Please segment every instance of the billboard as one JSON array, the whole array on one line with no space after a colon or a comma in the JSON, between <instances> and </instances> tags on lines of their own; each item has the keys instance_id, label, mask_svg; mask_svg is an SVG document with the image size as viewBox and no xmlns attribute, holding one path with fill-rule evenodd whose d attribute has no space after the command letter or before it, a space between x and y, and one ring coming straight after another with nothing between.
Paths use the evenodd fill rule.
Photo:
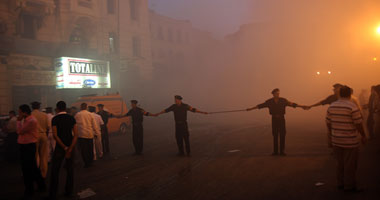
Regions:
<instances>
[{"instance_id":1,"label":"billboard","mask_svg":"<svg viewBox=\"0 0 380 200\"><path fill-rule=\"evenodd\" d=\"M103 88L111 88L110 71L109 62L107 61L96 60L80 58L64 57L59 58L55 59L56 83L57 81L56 88L59 89L69 89L92 88L98 89Z\"/></svg>"}]
</instances>

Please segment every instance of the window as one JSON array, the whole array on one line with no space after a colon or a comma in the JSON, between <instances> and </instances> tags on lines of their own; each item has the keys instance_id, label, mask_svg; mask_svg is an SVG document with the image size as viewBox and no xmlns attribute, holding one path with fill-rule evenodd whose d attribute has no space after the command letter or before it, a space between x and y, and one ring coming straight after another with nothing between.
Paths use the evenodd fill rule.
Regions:
<instances>
[{"instance_id":1,"label":"window","mask_svg":"<svg viewBox=\"0 0 380 200\"><path fill-rule=\"evenodd\" d=\"M116 34L111 32L110 34L109 32L109 41L110 53L117 53L118 51L118 44Z\"/></svg>"},{"instance_id":2,"label":"window","mask_svg":"<svg viewBox=\"0 0 380 200\"><path fill-rule=\"evenodd\" d=\"M78 3L78 5L84 7L88 8L92 8L92 0L79 0Z\"/></svg>"},{"instance_id":3,"label":"window","mask_svg":"<svg viewBox=\"0 0 380 200\"><path fill-rule=\"evenodd\" d=\"M180 43L182 42L182 34L180 30L177 30L177 42Z\"/></svg>"},{"instance_id":4,"label":"window","mask_svg":"<svg viewBox=\"0 0 380 200\"><path fill-rule=\"evenodd\" d=\"M157 38L160 40L164 40L164 37L162 27L161 26L159 27L157 33L158 31L157 35Z\"/></svg>"},{"instance_id":5,"label":"window","mask_svg":"<svg viewBox=\"0 0 380 200\"><path fill-rule=\"evenodd\" d=\"M171 28L169 28L168 31L168 41L172 42L173 40L173 32Z\"/></svg>"},{"instance_id":6,"label":"window","mask_svg":"<svg viewBox=\"0 0 380 200\"><path fill-rule=\"evenodd\" d=\"M77 25L73 30L70 36L69 40L70 42L75 44L86 45L85 37L84 34L85 36L83 29L79 26Z\"/></svg>"},{"instance_id":7,"label":"window","mask_svg":"<svg viewBox=\"0 0 380 200\"><path fill-rule=\"evenodd\" d=\"M137 37L133 37L132 46L133 52L133 56L137 57L141 57L141 43L140 38Z\"/></svg>"},{"instance_id":8,"label":"window","mask_svg":"<svg viewBox=\"0 0 380 200\"><path fill-rule=\"evenodd\" d=\"M115 0L107 0L107 8L108 14L115 14L116 7L116 3Z\"/></svg>"},{"instance_id":9,"label":"window","mask_svg":"<svg viewBox=\"0 0 380 200\"><path fill-rule=\"evenodd\" d=\"M185 35L185 42L188 43L190 42L189 34L187 32Z\"/></svg>"},{"instance_id":10,"label":"window","mask_svg":"<svg viewBox=\"0 0 380 200\"><path fill-rule=\"evenodd\" d=\"M34 16L28 15L23 15L22 18L22 29L21 36L24 38L31 39L35 39L36 37L36 18Z\"/></svg>"},{"instance_id":11,"label":"window","mask_svg":"<svg viewBox=\"0 0 380 200\"><path fill-rule=\"evenodd\" d=\"M131 19L134 20L138 21L139 19L138 0L130 0L130 11Z\"/></svg>"}]
</instances>

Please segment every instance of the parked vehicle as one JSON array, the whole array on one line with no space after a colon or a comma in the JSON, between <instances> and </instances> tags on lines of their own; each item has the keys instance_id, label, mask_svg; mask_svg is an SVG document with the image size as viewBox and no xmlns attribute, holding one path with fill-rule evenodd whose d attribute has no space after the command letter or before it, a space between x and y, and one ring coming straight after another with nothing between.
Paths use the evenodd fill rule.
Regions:
<instances>
[{"instance_id":1,"label":"parked vehicle","mask_svg":"<svg viewBox=\"0 0 380 200\"><path fill-rule=\"evenodd\" d=\"M78 108L79 109L81 104L86 102L88 106L95 106L98 113L98 109L97 105L99 104L103 104L104 105L104 109L115 116L121 116L125 115L128 111L127 105L126 104L122 97L118 94L114 94L110 95L101 96L93 95L88 95L80 97L76 102L71 105L74 106ZM124 134L126 134L130 129L131 122L129 117L124 117L120 118L112 117L113 118L109 118L108 125L108 129L109 133L113 133L118 132Z\"/></svg>"}]
</instances>

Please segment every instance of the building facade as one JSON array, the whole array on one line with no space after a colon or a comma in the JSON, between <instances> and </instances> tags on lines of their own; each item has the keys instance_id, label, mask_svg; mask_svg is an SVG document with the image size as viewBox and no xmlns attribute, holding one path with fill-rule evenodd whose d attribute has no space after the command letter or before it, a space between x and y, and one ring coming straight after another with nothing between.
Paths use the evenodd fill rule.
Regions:
<instances>
[{"instance_id":1,"label":"building facade","mask_svg":"<svg viewBox=\"0 0 380 200\"><path fill-rule=\"evenodd\" d=\"M119 71L120 87L119 89L121 94L125 99L136 98L144 98L143 93L147 93L147 86L151 85L152 76L153 70L152 66L151 45L150 31L149 26L150 22L148 4L148 0L120 0L119 3L120 13L119 17L120 51L120 73Z\"/></svg>"},{"instance_id":2,"label":"building facade","mask_svg":"<svg viewBox=\"0 0 380 200\"><path fill-rule=\"evenodd\" d=\"M40 101L43 106L53 106L57 100L64 100L71 104L80 96L90 94L102 94L119 92L126 99L134 98L139 99L151 99L150 95L158 89L163 90L167 85L157 85L168 80L168 75L179 78L176 83L180 82L188 69L201 66L199 61L203 59L215 42L211 34L194 28L189 21L173 19L156 13L148 9L148 0L2 0L0 4L0 115L7 114L9 110L16 109L21 104L29 103L33 101ZM59 80L56 65L56 59L65 57L97 60L109 63L111 78L111 87L103 89L84 88L76 89L57 89ZM168 86L174 82L167 82Z\"/></svg>"},{"instance_id":3,"label":"building facade","mask_svg":"<svg viewBox=\"0 0 380 200\"><path fill-rule=\"evenodd\" d=\"M4 0L0 4L0 114L5 114L11 109L17 108L20 104L35 101L41 101L44 106L53 105L56 101L61 99L71 102L83 94L95 93L122 92L120 78L123 72L135 67L143 69L142 77L149 78L149 70L151 70L149 26L148 9L146 0L34 0ZM109 61L110 65L112 87L108 89L78 89L56 90L55 58L69 57Z\"/></svg>"},{"instance_id":4,"label":"building facade","mask_svg":"<svg viewBox=\"0 0 380 200\"><path fill-rule=\"evenodd\" d=\"M197 29L187 20L180 20L161 15L153 11L150 11L150 27L152 42L152 57L154 69L167 68L184 68L193 67L195 61L199 61L206 51L212 49L217 45L218 41L213 37L211 33Z\"/></svg>"}]
</instances>

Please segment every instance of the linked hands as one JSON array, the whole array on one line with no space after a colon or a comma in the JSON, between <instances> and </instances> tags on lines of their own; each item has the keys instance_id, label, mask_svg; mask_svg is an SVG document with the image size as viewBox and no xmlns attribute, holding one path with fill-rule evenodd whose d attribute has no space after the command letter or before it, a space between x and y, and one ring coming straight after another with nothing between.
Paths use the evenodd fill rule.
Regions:
<instances>
[{"instance_id":1,"label":"linked hands","mask_svg":"<svg viewBox=\"0 0 380 200\"><path fill-rule=\"evenodd\" d=\"M297 106L305 110L310 110L311 108L311 106L301 105L303 106ZM247 110L245 111L251 111L259 108L256 106L254 107L245 109Z\"/></svg>"},{"instance_id":2,"label":"linked hands","mask_svg":"<svg viewBox=\"0 0 380 200\"><path fill-rule=\"evenodd\" d=\"M251 111L259 108L257 107L259 106L254 106L256 107L248 108L247 107L246 111Z\"/></svg>"}]
</instances>

